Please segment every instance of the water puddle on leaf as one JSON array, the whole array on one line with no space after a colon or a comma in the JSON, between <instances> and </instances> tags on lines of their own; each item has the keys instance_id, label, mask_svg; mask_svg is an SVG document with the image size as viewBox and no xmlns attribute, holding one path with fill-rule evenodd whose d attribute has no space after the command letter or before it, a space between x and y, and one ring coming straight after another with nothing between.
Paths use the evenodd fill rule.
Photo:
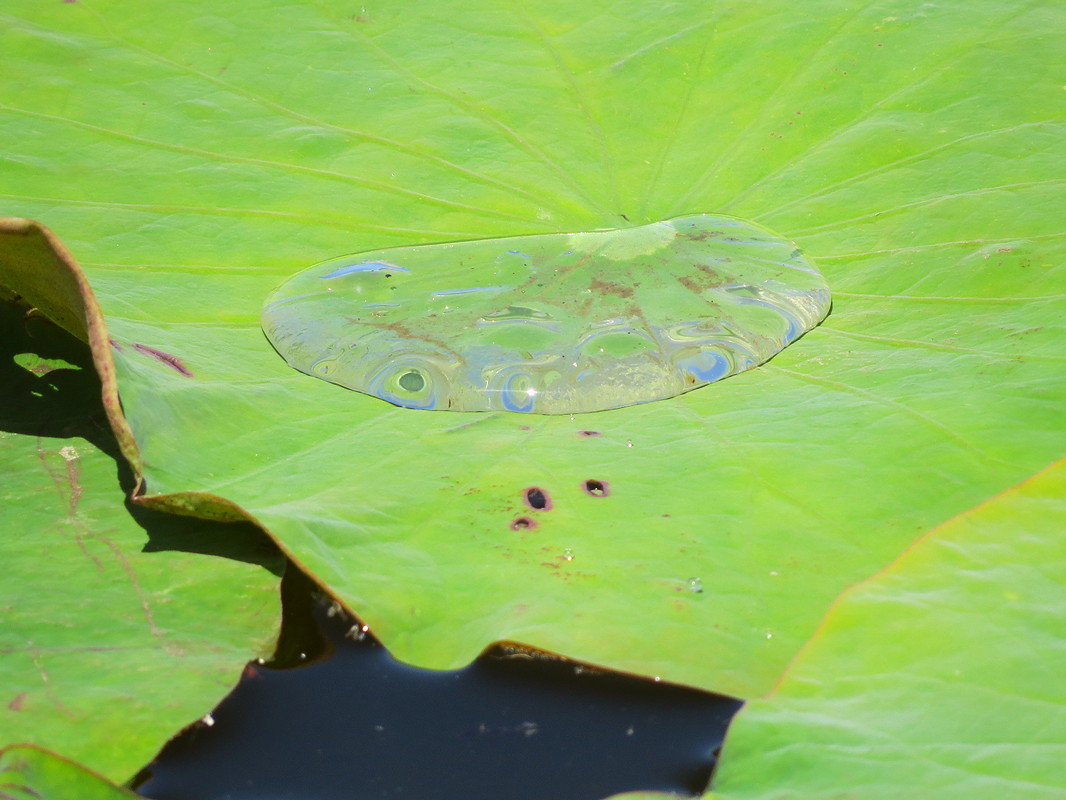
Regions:
<instances>
[{"instance_id":1,"label":"water puddle on leaf","mask_svg":"<svg viewBox=\"0 0 1066 800\"><path fill-rule=\"evenodd\" d=\"M386 249L328 261L301 272L276 289L265 301L262 320L267 338L290 365L303 372L408 408L465 411L507 411L561 414L596 411L669 398L761 364L819 323L830 310L830 292L822 276L792 243L763 228L736 218L700 214L627 229L569 234L553 234Z\"/></svg>"},{"instance_id":2,"label":"water puddle on leaf","mask_svg":"<svg viewBox=\"0 0 1066 800\"><path fill-rule=\"evenodd\" d=\"M596 800L625 791L650 790L693 796L704 791L728 725L740 705L739 700L681 687L607 672L511 647L498 647L465 669L444 672L418 669L396 662L362 625L322 599L313 598L303 577L288 572L283 583L284 622L274 662L248 664L237 687L208 715L179 734L133 782L140 796L159 800L397 800L401 798L543 800Z\"/></svg>"}]
</instances>

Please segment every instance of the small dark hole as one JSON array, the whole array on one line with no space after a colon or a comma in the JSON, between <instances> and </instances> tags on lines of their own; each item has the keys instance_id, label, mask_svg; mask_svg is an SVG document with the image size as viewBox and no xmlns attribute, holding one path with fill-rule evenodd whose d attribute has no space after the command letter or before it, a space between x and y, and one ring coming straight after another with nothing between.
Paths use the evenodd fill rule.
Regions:
<instances>
[{"instance_id":1,"label":"small dark hole","mask_svg":"<svg viewBox=\"0 0 1066 800\"><path fill-rule=\"evenodd\" d=\"M587 480L584 484L585 491L591 496L602 497L609 495L609 488L606 482L595 480Z\"/></svg>"},{"instance_id":2,"label":"small dark hole","mask_svg":"<svg viewBox=\"0 0 1066 800\"><path fill-rule=\"evenodd\" d=\"M385 273L385 277L387 278L391 278L392 276L392 274L390 273Z\"/></svg>"},{"instance_id":3,"label":"small dark hole","mask_svg":"<svg viewBox=\"0 0 1066 800\"><path fill-rule=\"evenodd\" d=\"M601 432L590 430L580 430L578 435L585 437L596 437L601 436Z\"/></svg>"},{"instance_id":4,"label":"small dark hole","mask_svg":"<svg viewBox=\"0 0 1066 800\"><path fill-rule=\"evenodd\" d=\"M519 517L512 522L510 526L512 530L523 530L535 527L536 522L526 517Z\"/></svg>"},{"instance_id":5,"label":"small dark hole","mask_svg":"<svg viewBox=\"0 0 1066 800\"><path fill-rule=\"evenodd\" d=\"M530 507L536 510L544 510L550 508L550 502L546 492L537 487L532 487L526 490L525 495L526 501Z\"/></svg>"}]
</instances>

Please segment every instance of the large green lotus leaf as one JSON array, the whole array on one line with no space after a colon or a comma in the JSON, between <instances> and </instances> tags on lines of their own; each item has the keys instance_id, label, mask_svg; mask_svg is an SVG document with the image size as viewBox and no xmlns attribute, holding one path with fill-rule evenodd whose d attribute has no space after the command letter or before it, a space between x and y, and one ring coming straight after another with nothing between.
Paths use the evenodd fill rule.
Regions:
<instances>
[{"instance_id":1,"label":"large green lotus leaf","mask_svg":"<svg viewBox=\"0 0 1066 800\"><path fill-rule=\"evenodd\" d=\"M745 696L765 693L844 587L876 571L921 533L1029 475L1059 453L1063 354L1060 88L1050 67L1061 59L1051 35L1062 15L1052 2L838 3L671 3L457 2L348 5L301 0L274 7L234 0L200 3L13 0L4 9L0 131L14 152L1 166L5 212L46 222L84 265L111 333L119 390L150 493L193 493L203 514L213 492L246 510L369 624L398 657L426 666L457 667L493 640L510 639L610 666ZM288 368L258 327L261 302L275 286L303 267L347 253L396 245L634 225L699 212L735 214L795 240L826 275L836 303L829 320L763 367L669 400L576 417L412 411L346 390ZM530 485L548 491L554 507L534 514L537 528L510 529ZM33 268L22 264L2 279L24 290ZM585 493L587 479L610 484L608 497Z\"/></svg>"},{"instance_id":2,"label":"large green lotus leaf","mask_svg":"<svg viewBox=\"0 0 1066 800\"><path fill-rule=\"evenodd\" d=\"M45 750L31 746L17 746L0 750L0 796L8 800L101 800L132 800L137 796L108 782L101 776L92 772L77 764Z\"/></svg>"},{"instance_id":3,"label":"large green lotus leaf","mask_svg":"<svg viewBox=\"0 0 1066 800\"><path fill-rule=\"evenodd\" d=\"M0 305L0 498L4 521L0 555L5 571L0 586L0 745L25 742L53 748L87 763L116 780L127 780L179 729L209 711L231 686L246 660L268 653L278 620L277 580L259 566L184 552L159 552L171 546L227 553L232 558L270 558L247 537L241 550L226 525L135 511L144 531L123 505L124 494L116 478L115 446L99 404L99 385L86 347L39 318L23 325L22 312L5 303ZM229 548L212 542L211 537L230 537Z\"/></svg>"},{"instance_id":4,"label":"large green lotus leaf","mask_svg":"<svg viewBox=\"0 0 1066 800\"><path fill-rule=\"evenodd\" d=\"M964 800L1062 797L1066 756L1066 720L1061 670L1065 652L1060 609L1064 582L1061 535L1066 525L1066 462L1061 462L932 531L883 571L843 595L770 696L747 704L731 729L713 795L724 800L787 798L798 800L860 797L869 800L920 797Z\"/></svg>"}]
</instances>

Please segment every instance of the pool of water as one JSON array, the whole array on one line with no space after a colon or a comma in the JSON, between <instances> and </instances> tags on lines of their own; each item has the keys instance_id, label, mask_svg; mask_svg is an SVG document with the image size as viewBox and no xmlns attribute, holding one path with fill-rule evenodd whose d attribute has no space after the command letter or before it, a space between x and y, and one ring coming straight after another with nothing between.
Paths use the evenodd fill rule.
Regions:
<instances>
[{"instance_id":1,"label":"pool of water","mask_svg":"<svg viewBox=\"0 0 1066 800\"><path fill-rule=\"evenodd\" d=\"M428 671L397 662L360 624L313 590L307 580L290 569L283 584L284 622L274 660L247 664L236 687L213 711L174 738L133 782L139 795L154 800L454 800L598 800L623 791L654 790L697 796L706 786L728 724L741 704L737 699L600 670L515 647L497 647L461 671Z\"/></svg>"}]
</instances>

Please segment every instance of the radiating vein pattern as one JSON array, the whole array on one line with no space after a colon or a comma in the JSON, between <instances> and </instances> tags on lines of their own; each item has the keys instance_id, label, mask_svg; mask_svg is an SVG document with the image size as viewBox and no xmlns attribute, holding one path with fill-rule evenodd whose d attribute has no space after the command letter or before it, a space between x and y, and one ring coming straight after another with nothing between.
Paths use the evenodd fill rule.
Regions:
<instances>
[{"instance_id":1,"label":"radiating vein pattern","mask_svg":"<svg viewBox=\"0 0 1066 800\"><path fill-rule=\"evenodd\" d=\"M604 410L672 397L761 364L817 324L829 313L830 295L823 277L792 243L763 228L735 218L699 214L627 229L483 240L382 250L330 260L298 274L268 296L263 313L264 332L278 351L295 369L408 408L562 414Z\"/></svg>"}]
</instances>

